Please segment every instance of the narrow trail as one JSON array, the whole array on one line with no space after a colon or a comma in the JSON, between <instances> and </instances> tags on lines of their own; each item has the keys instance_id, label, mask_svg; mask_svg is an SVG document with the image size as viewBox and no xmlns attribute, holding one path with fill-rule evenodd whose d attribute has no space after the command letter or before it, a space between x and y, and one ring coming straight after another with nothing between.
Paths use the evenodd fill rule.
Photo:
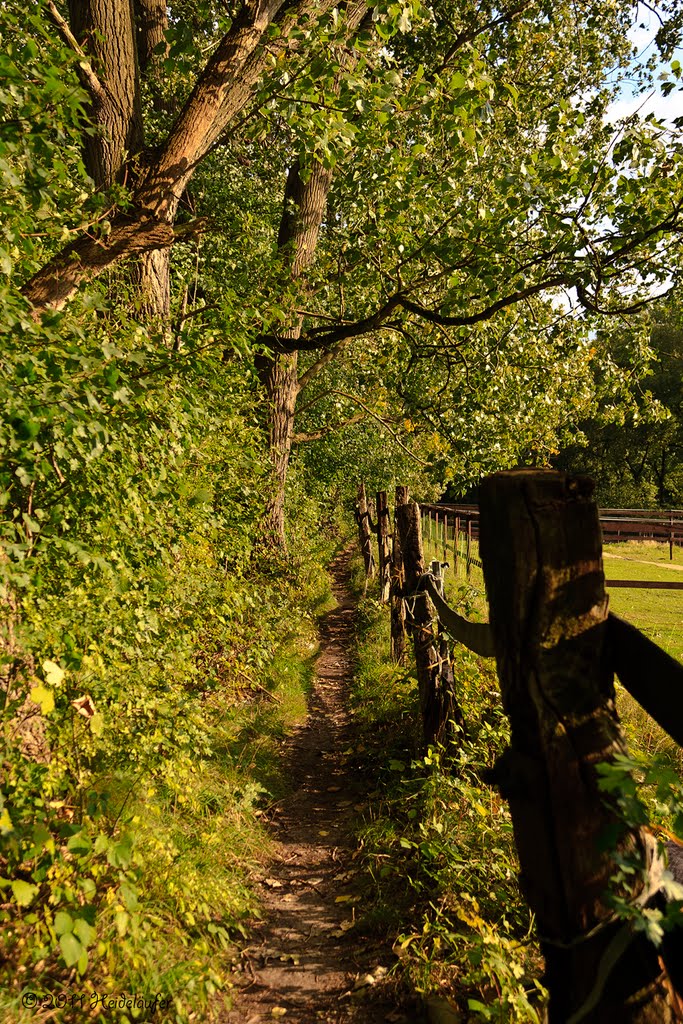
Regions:
<instances>
[{"instance_id":1,"label":"narrow trail","mask_svg":"<svg viewBox=\"0 0 683 1024\"><path fill-rule=\"evenodd\" d=\"M233 1009L227 1013L226 1024L250 1024L281 1019L287 1024L411 1024L417 1017L397 1008L386 973L395 959L387 945L374 945L355 933L354 842L351 825L367 790L368 780L359 777L348 750L352 728L347 710L355 611L349 587L348 553L340 555L332 565L333 591L339 605L325 616L320 625L321 652L316 664L316 677L306 722L291 737L286 754L286 774L291 786L290 795L280 802L272 816L272 827L279 852L262 883L264 918L254 929L249 946L243 951Z\"/></svg>"}]
</instances>

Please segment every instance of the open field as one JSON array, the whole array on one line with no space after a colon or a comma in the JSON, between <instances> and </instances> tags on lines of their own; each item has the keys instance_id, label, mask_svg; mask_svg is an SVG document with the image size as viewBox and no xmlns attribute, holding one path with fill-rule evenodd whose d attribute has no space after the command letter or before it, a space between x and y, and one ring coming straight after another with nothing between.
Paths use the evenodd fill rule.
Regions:
<instances>
[{"instance_id":1,"label":"open field","mask_svg":"<svg viewBox=\"0 0 683 1024\"><path fill-rule=\"evenodd\" d=\"M683 662L683 591L631 589L627 588L608 588L610 599L610 608L618 615L630 621L670 654ZM623 580L627 579L660 581L683 580L683 553L680 548L674 549L674 563L669 562L668 545L664 544L629 542L605 546L605 574L608 579Z\"/></svg>"},{"instance_id":2,"label":"open field","mask_svg":"<svg viewBox=\"0 0 683 1024\"><path fill-rule=\"evenodd\" d=\"M683 591L616 588L608 588L610 608L614 613L636 625L642 632L679 661L683 662ZM683 581L683 550L675 547L673 563L669 561L669 545L646 541L604 545L606 579L622 580ZM661 753L683 773L683 752L629 695L617 685L617 704L630 747L652 754ZM452 564L445 572L446 598L470 618L486 621L487 608L482 570L472 564L470 575L466 576L464 559L458 563L457 575L453 573L452 542L449 542L448 560ZM443 557L443 550L428 542L425 547L427 559ZM474 557L479 557L478 544L473 540L471 550ZM464 538L459 550L464 554Z\"/></svg>"}]
</instances>

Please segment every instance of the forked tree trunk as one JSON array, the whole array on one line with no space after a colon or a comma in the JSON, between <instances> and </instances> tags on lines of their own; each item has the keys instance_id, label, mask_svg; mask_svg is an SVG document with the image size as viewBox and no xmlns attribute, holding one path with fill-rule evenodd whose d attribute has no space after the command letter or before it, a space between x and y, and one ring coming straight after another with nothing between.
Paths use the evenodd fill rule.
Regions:
<instances>
[{"instance_id":1,"label":"forked tree trunk","mask_svg":"<svg viewBox=\"0 0 683 1024\"><path fill-rule=\"evenodd\" d=\"M107 237L100 237L90 230L66 246L25 284L21 291L38 316L42 310L62 308L83 284L112 267L117 261L158 248L168 248L174 240L173 223L180 199L195 170L228 125L252 98L255 88L278 55L287 53L291 31L335 6L333 0L296 0L288 5L279 0L266 0L257 4L244 4L214 51L151 165L135 186L130 209L114 214ZM104 95L110 75L115 95L119 80L127 82L124 101L131 113L121 121L138 123L139 83L133 74L134 40L132 28L131 0L72 0L73 21L85 31L88 17L98 11L105 25L108 17L121 19L115 32L108 29L106 39L120 40L122 68L96 67L103 81L87 77L94 104L104 104L98 120L106 129L111 109ZM138 151L137 135L130 133L107 144L114 156L121 153L122 142L127 154ZM264 35L273 22L277 22L278 34L262 46ZM126 171L135 172L134 163L126 163ZM106 172L106 161L103 153L101 173ZM116 64L116 56L105 55Z\"/></svg>"}]
</instances>

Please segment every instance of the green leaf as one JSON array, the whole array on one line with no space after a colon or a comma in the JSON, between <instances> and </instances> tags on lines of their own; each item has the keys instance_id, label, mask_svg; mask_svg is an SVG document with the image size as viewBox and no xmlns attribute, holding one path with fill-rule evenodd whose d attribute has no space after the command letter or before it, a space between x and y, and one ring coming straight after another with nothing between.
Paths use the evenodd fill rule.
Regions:
<instances>
[{"instance_id":1,"label":"green leaf","mask_svg":"<svg viewBox=\"0 0 683 1024\"><path fill-rule=\"evenodd\" d=\"M92 846L91 840L86 834L81 831L72 836L67 843L67 850L79 856L90 853Z\"/></svg>"},{"instance_id":2,"label":"green leaf","mask_svg":"<svg viewBox=\"0 0 683 1024\"><path fill-rule=\"evenodd\" d=\"M104 718L102 714L97 711L89 720L90 729L93 735L97 737L101 736L104 731Z\"/></svg>"},{"instance_id":3,"label":"green leaf","mask_svg":"<svg viewBox=\"0 0 683 1024\"><path fill-rule=\"evenodd\" d=\"M12 892L17 903L21 906L28 906L31 902L38 891L38 886L22 880L16 880L11 883Z\"/></svg>"},{"instance_id":4,"label":"green leaf","mask_svg":"<svg viewBox=\"0 0 683 1024\"><path fill-rule=\"evenodd\" d=\"M117 931L120 937L124 937L127 931L130 919L130 915L125 911L121 910L116 913L114 921Z\"/></svg>"},{"instance_id":5,"label":"green leaf","mask_svg":"<svg viewBox=\"0 0 683 1024\"><path fill-rule=\"evenodd\" d=\"M55 915L54 924L55 931L58 936L70 933L74 930L74 923L71 915L64 911L60 911Z\"/></svg>"},{"instance_id":6,"label":"green leaf","mask_svg":"<svg viewBox=\"0 0 683 1024\"><path fill-rule=\"evenodd\" d=\"M54 698L51 690L40 684L31 689L30 694L30 698L32 702L39 705L41 710L42 714L46 715L54 710Z\"/></svg>"},{"instance_id":7,"label":"green leaf","mask_svg":"<svg viewBox=\"0 0 683 1024\"><path fill-rule=\"evenodd\" d=\"M74 922L73 929L74 933L85 947L91 946L96 937L96 931L84 918L79 918Z\"/></svg>"},{"instance_id":8,"label":"green leaf","mask_svg":"<svg viewBox=\"0 0 683 1024\"><path fill-rule=\"evenodd\" d=\"M77 962L84 952L83 946L73 933L65 933L60 936L59 943L66 966L71 967Z\"/></svg>"},{"instance_id":9,"label":"green leaf","mask_svg":"<svg viewBox=\"0 0 683 1024\"><path fill-rule=\"evenodd\" d=\"M45 660L42 665L45 680L50 686L55 687L59 686L63 680L65 673L63 669L56 663L50 660Z\"/></svg>"}]
</instances>

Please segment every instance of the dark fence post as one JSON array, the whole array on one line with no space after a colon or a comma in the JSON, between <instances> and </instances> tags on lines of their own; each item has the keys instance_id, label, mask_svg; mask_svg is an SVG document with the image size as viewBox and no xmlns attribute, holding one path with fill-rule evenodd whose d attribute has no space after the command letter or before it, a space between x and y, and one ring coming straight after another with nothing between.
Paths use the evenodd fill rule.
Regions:
<instances>
[{"instance_id":1,"label":"dark fence post","mask_svg":"<svg viewBox=\"0 0 683 1024\"><path fill-rule=\"evenodd\" d=\"M376 497L376 527L378 547L379 591L381 603L385 604L389 601L390 589L390 565L391 561L389 540L390 528L389 510L386 491L378 491Z\"/></svg>"},{"instance_id":2,"label":"dark fence post","mask_svg":"<svg viewBox=\"0 0 683 1024\"><path fill-rule=\"evenodd\" d=\"M372 551L370 517L366 495L365 484L361 483L358 488L357 505L357 519L359 534L359 543L365 566L366 579L372 577L374 573L374 560Z\"/></svg>"},{"instance_id":3,"label":"dark fence post","mask_svg":"<svg viewBox=\"0 0 683 1024\"><path fill-rule=\"evenodd\" d=\"M395 492L394 526L392 548L391 575L391 657L394 662L401 665L405 664L406 654L406 638L405 609L402 595L404 584L404 568L397 519L399 506L407 504L408 498L408 486L397 486Z\"/></svg>"},{"instance_id":4,"label":"dark fence post","mask_svg":"<svg viewBox=\"0 0 683 1024\"><path fill-rule=\"evenodd\" d=\"M406 620L413 639L425 744L444 743L454 732L454 724L462 720L454 690L452 670L447 657L442 660L439 640L434 627L434 609L426 593L417 589L419 579L425 571L421 524L419 507L414 501L397 506L395 528L399 534L405 574Z\"/></svg>"},{"instance_id":5,"label":"dark fence post","mask_svg":"<svg viewBox=\"0 0 683 1024\"><path fill-rule=\"evenodd\" d=\"M458 548L460 532L460 516L456 515L455 519L454 536L454 543L453 547L454 551L454 574L457 575L459 552Z\"/></svg>"},{"instance_id":6,"label":"dark fence post","mask_svg":"<svg viewBox=\"0 0 683 1024\"><path fill-rule=\"evenodd\" d=\"M605 896L615 865L604 838L616 821L601 799L595 765L626 750L615 711L612 667L606 642L607 605L601 556L601 537L592 481L552 471L520 470L495 474L482 481L480 492L481 521L480 542L503 704L511 723L511 744L490 775L510 804L521 867L521 884L535 917L546 968L545 982L550 994L548 1024L671 1024L676 1018L655 948L643 933L615 918ZM657 861L652 839L642 830L633 829L620 840L620 849L641 852L645 866ZM634 897L641 891L642 881L634 876Z\"/></svg>"},{"instance_id":7,"label":"dark fence post","mask_svg":"<svg viewBox=\"0 0 683 1024\"><path fill-rule=\"evenodd\" d=\"M472 532L472 519L468 514L466 528L467 532L466 537L466 573L469 578L471 572L471 554Z\"/></svg>"}]
</instances>

